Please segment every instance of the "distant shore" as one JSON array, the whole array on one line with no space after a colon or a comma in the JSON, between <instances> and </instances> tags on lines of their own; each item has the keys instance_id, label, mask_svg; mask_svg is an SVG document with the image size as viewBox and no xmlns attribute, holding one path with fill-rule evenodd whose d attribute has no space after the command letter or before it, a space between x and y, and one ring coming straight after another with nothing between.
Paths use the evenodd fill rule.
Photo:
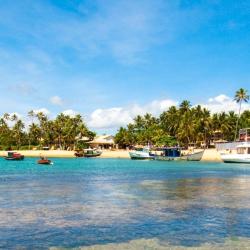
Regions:
<instances>
[{"instance_id":1,"label":"distant shore","mask_svg":"<svg viewBox=\"0 0 250 250\"><path fill-rule=\"evenodd\" d=\"M19 150L20 153L27 157L38 157L42 156L60 158L72 158L76 157L74 155L75 151L57 150ZM129 157L129 151L123 150L114 150L116 151L108 150L104 150L102 154L99 158L117 158L128 159ZM218 162L222 162L221 161L220 155L216 149L206 149L203 156L202 161ZM0 151L0 156L5 156L7 155L7 151Z\"/></svg>"}]
</instances>

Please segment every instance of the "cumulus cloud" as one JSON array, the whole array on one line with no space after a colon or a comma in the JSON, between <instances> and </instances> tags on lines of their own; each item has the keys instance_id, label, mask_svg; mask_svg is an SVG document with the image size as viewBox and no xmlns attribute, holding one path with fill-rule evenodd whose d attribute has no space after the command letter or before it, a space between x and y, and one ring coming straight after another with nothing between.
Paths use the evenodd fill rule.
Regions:
<instances>
[{"instance_id":1,"label":"cumulus cloud","mask_svg":"<svg viewBox=\"0 0 250 250\"><path fill-rule=\"evenodd\" d=\"M209 98L208 102L211 103L222 103L222 104L226 102L231 100L231 98L223 94L221 94L213 98Z\"/></svg>"},{"instance_id":2,"label":"cumulus cloud","mask_svg":"<svg viewBox=\"0 0 250 250\"><path fill-rule=\"evenodd\" d=\"M63 102L61 97L57 96L54 96L50 98L50 102L54 105L58 105L59 106L63 105Z\"/></svg>"},{"instance_id":3,"label":"cumulus cloud","mask_svg":"<svg viewBox=\"0 0 250 250\"><path fill-rule=\"evenodd\" d=\"M120 126L124 126L134 121L132 119L138 115L143 115L147 113L157 116L161 113L166 110L171 106L178 105L178 102L173 100L166 99L164 100L155 100L149 103L144 105L140 105L136 104L130 106L124 107L115 107L104 109L97 109L90 114L88 124L91 128L96 129L108 129L117 128ZM232 98L224 94L220 94L220 95L210 98L204 103L200 103L201 106L211 111L211 113L222 112L227 112L231 111L238 112L239 106ZM250 103L242 103L242 111L246 110L250 110Z\"/></svg>"},{"instance_id":4,"label":"cumulus cloud","mask_svg":"<svg viewBox=\"0 0 250 250\"><path fill-rule=\"evenodd\" d=\"M45 108L39 108L41 109L37 109L33 110L35 114L37 114L41 112L45 114L45 115L49 115L50 113L51 112L47 109Z\"/></svg>"},{"instance_id":5,"label":"cumulus cloud","mask_svg":"<svg viewBox=\"0 0 250 250\"><path fill-rule=\"evenodd\" d=\"M78 114L80 113L76 111L71 109L67 109L69 110L64 110L62 113L65 115L67 115L71 117L74 117Z\"/></svg>"},{"instance_id":6,"label":"cumulus cloud","mask_svg":"<svg viewBox=\"0 0 250 250\"><path fill-rule=\"evenodd\" d=\"M165 99L167 100L156 100L149 103L143 106L136 104L126 107L116 107L105 109L97 109L93 112L91 113L88 125L93 128L99 128L97 129L108 128L115 128L121 126L123 126L133 121L133 118L137 115L143 115L147 113L150 113L154 115L158 115L165 110L167 110L170 106L175 105L178 103L172 100L171 100Z\"/></svg>"},{"instance_id":7,"label":"cumulus cloud","mask_svg":"<svg viewBox=\"0 0 250 250\"><path fill-rule=\"evenodd\" d=\"M221 94L217 96L212 98L209 98L208 102L204 104L201 104L201 105L209 110L213 113L222 112L227 112L231 111L238 112L239 108L239 105L231 98L223 94ZM250 104L248 103L243 103L242 106L242 111L250 109Z\"/></svg>"}]
</instances>

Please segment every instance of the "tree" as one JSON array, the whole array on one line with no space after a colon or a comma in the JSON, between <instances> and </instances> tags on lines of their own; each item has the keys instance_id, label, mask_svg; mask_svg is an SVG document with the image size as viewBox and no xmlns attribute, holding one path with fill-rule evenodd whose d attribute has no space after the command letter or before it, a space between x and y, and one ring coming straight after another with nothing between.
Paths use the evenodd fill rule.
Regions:
<instances>
[{"instance_id":1,"label":"tree","mask_svg":"<svg viewBox=\"0 0 250 250\"><path fill-rule=\"evenodd\" d=\"M19 149L22 143L22 140L24 135L23 130L25 126L23 122L21 120L17 120L17 121L13 127L13 129L12 129L16 145L17 145L17 149Z\"/></svg>"},{"instance_id":2,"label":"tree","mask_svg":"<svg viewBox=\"0 0 250 250\"><path fill-rule=\"evenodd\" d=\"M238 103L239 103L239 112L236 124L235 132L235 136L234 140L236 140L238 130L238 126L241 112L242 102L245 101L243 102L248 102L249 98L249 95L247 94L247 90L246 90L242 88L241 88L237 91L236 92L234 100Z\"/></svg>"}]
</instances>

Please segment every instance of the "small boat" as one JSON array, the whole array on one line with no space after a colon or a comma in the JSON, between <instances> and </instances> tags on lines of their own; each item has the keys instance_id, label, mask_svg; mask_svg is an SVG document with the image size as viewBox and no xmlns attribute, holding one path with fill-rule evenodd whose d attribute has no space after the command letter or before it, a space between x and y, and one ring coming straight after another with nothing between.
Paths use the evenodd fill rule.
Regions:
<instances>
[{"instance_id":1,"label":"small boat","mask_svg":"<svg viewBox=\"0 0 250 250\"><path fill-rule=\"evenodd\" d=\"M91 149L92 148L88 149L85 149L83 152L83 156L88 158L93 157L97 157L101 155L102 153L102 151L95 149Z\"/></svg>"},{"instance_id":2,"label":"small boat","mask_svg":"<svg viewBox=\"0 0 250 250\"><path fill-rule=\"evenodd\" d=\"M77 151L73 154L77 157L84 157L84 152L82 151L78 151L80 150Z\"/></svg>"},{"instance_id":3,"label":"small boat","mask_svg":"<svg viewBox=\"0 0 250 250\"><path fill-rule=\"evenodd\" d=\"M182 155L181 150L183 149L180 147L165 147L167 148L162 148L158 150L162 151L161 155L157 156L155 156L155 160L166 161L187 160L185 161L199 161L201 160L205 150L199 151L200 152L191 153L186 155Z\"/></svg>"},{"instance_id":4,"label":"small boat","mask_svg":"<svg viewBox=\"0 0 250 250\"><path fill-rule=\"evenodd\" d=\"M40 160L37 161L38 164L49 165L53 164L52 163L52 161L44 157L41 157Z\"/></svg>"},{"instance_id":5,"label":"small boat","mask_svg":"<svg viewBox=\"0 0 250 250\"><path fill-rule=\"evenodd\" d=\"M205 151L206 150L202 150L202 151L191 153L184 156L182 156L183 161L184 160L191 161L200 161L202 158Z\"/></svg>"},{"instance_id":6,"label":"small boat","mask_svg":"<svg viewBox=\"0 0 250 250\"><path fill-rule=\"evenodd\" d=\"M227 154L221 154L221 159L222 157L223 162L228 163L249 163L250 165L250 143L244 143L242 144L237 146L236 149L236 153L232 154L233 153Z\"/></svg>"},{"instance_id":7,"label":"small boat","mask_svg":"<svg viewBox=\"0 0 250 250\"><path fill-rule=\"evenodd\" d=\"M181 153L181 147L163 147L165 148L161 148L156 151L161 151L161 155L156 155L154 159L156 160L163 161L167 161L182 160Z\"/></svg>"},{"instance_id":8,"label":"small boat","mask_svg":"<svg viewBox=\"0 0 250 250\"><path fill-rule=\"evenodd\" d=\"M142 148L138 148L131 152L129 152L130 158L134 160L141 160L154 159L154 155L150 153L150 148L148 147L144 147Z\"/></svg>"},{"instance_id":9,"label":"small boat","mask_svg":"<svg viewBox=\"0 0 250 250\"><path fill-rule=\"evenodd\" d=\"M21 153L13 152L8 152L8 156L4 157L6 161L7 160L23 160L24 159L24 155L19 154Z\"/></svg>"}]
</instances>

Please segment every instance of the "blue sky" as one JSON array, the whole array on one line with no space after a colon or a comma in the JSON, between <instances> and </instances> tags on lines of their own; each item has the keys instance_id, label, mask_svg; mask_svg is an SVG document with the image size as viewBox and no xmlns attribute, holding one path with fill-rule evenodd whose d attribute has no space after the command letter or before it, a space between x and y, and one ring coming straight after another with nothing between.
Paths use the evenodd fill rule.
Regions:
<instances>
[{"instance_id":1,"label":"blue sky","mask_svg":"<svg viewBox=\"0 0 250 250\"><path fill-rule=\"evenodd\" d=\"M77 111L83 115L91 128L101 132L115 131L117 127L130 121L136 113L152 112L156 115L170 105L179 103L184 99L190 100L193 105L201 104L215 111L228 110L237 108L231 100L236 90L241 87L250 90L250 0L237 1L231 0L164 0L140 0L134 1L104 0L100 1L90 0L0 0L0 114L7 112L11 113L16 112L24 117L29 110L44 110L52 117L57 113L65 111L70 115ZM245 105L245 109L250 107Z\"/></svg>"}]
</instances>

